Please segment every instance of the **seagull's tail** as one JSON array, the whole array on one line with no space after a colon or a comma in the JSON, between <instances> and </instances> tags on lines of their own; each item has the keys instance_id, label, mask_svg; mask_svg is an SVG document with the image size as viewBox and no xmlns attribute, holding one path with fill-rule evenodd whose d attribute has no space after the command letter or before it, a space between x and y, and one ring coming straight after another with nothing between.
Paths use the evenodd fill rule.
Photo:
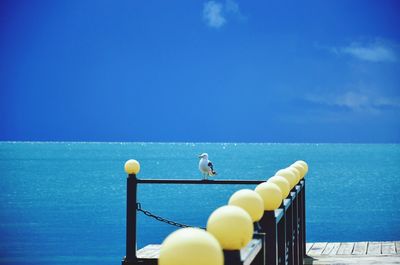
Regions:
<instances>
[{"instance_id":1,"label":"seagull's tail","mask_svg":"<svg viewBox=\"0 0 400 265\"><path fill-rule=\"evenodd\" d=\"M209 176L213 176L217 175L217 172L213 170L212 169L209 173Z\"/></svg>"}]
</instances>

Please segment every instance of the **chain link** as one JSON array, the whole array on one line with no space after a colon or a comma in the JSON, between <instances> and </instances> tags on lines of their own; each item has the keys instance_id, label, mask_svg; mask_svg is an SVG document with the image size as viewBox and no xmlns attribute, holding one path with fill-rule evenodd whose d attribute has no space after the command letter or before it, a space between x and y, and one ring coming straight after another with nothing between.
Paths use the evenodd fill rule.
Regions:
<instances>
[{"instance_id":1,"label":"chain link","mask_svg":"<svg viewBox=\"0 0 400 265\"><path fill-rule=\"evenodd\" d=\"M187 225L172 221L156 215L148 211L141 208L141 204L139 203L137 203L137 211L141 212L147 216L155 219L158 221L163 222L170 225L182 228L192 227L194 226L191 226ZM204 229L206 228L199 227L199 228Z\"/></svg>"}]
</instances>

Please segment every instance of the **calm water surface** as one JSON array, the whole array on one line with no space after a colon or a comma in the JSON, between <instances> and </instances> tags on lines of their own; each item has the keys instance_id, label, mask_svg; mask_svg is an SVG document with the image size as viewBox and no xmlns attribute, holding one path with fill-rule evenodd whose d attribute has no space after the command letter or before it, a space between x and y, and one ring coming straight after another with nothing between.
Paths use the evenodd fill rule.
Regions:
<instances>
[{"instance_id":1,"label":"calm water surface","mask_svg":"<svg viewBox=\"0 0 400 265\"><path fill-rule=\"evenodd\" d=\"M400 210L397 192L400 188L400 144L257 144L125 143L17 143L2 142L0 146L0 264L119 264L125 250L125 176L123 165L128 158L135 158L141 162L140 178L180 178L195 179L200 177L197 167L199 153L208 152L219 174L219 179L266 179L279 169L287 166L299 159L307 161L310 168L307 178L307 241L318 241L400 240ZM241 188L254 188L254 186L240 186L148 185L139 187L139 200L144 208L167 218L192 225L204 226L210 213L219 206L225 205L231 194ZM174 228L152 220L139 213L138 230L138 248L150 243L160 243Z\"/></svg>"}]
</instances>

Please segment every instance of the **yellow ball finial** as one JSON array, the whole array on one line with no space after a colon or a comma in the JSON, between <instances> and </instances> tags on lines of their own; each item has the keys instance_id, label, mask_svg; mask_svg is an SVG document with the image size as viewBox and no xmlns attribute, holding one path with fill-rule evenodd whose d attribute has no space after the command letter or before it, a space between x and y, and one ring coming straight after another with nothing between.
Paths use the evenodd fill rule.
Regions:
<instances>
[{"instance_id":1,"label":"yellow ball finial","mask_svg":"<svg viewBox=\"0 0 400 265\"><path fill-rule=\"evenodd\" d=\"M280 169L282 170L278 170L275 174L277 176L281 176L288 180L288 181L290 184L290 188L292 189L297 183L296 181L297 179L293 172L291 170L287 169Z\"/></svg>"},{"instance_id":2,"label":"yellow ball finial","mask_svg":"<svg viewBox=\"0 0 400 265\"><path fill-rule=\"evenodd\" d=\"M167 237L162 244L158 261L158 265L185 265L189 264L194 265L224 265L224 260L223 251L216 238L209 233L203 230L195 228L184 228L174 232Z\"/></svg>"},{"instance_id":3,"label":"yellow ball finial","mask_svg":"<svg viewBox=\"0 0 400 265\"><path fill-rule=\"evenodd\" d=\"M307 174L308 170L308 165L305 161L301 160L299 160L295 162L295 164L299 164L303 166L304 168L304 173L303 177Z\"/></svg>"},{"instance_id":4,"label":"yellow ball finial","mask_svg":"<svg viewBox=\"0 0 400 265\"><path fill-rule=\"evenodd\" d=\"M296 184L300 181L301 177L301 175L300 171L296 168L292 166L291 166L286 169L288 169L292 171L292 174L293 172L296 178Z\"/></svg>"},{"instance_id":5,"label":"yellow ball finial","mask_svg":"<svg viewBox=\"0 0 400 265\"><path fill-rule=\"evenodd\" d=\"M207 223L207 231L214 235L217 239L221 245L223 249L228 250L239 250L247 245L251 240L254 232L253 228L253 224L252 220L250 216L246 211L239 207L231 205L223 206L215 210L210 216Z\"/></svg>"},{"instance_id":6,"label":"yellow ball finial","mask_svg":"<svg viewBox=\"0 0 400 265\"><path fill-rule=\"evenodd\" d=\"M255 190L261 197L263 199L264 205L264 210L267 211L271 211L276 209L281 205L283 196L280 188L275 184L271 182L263 182L256 187Z\"/></svg>"},{"instance_id":7,"label":"yellow ball finial","mask_svg":"<svg viewBox=\"0 0 400 265\"><path fill-rule=\"evenodd\" d=\"M300 179L302 179L303 178L305 174L305 170L304 166L303 166L299 163L294 163L289 167L293 167L295 168L299 171L300 175Z\"/></svg>"},{"instance_id":8,"label":"yellow ball finial","mask_svg":"<svg viewBox=\"0 0 400 265\"><path fill-rule=\"evenodd\" d=\"M138 174L140 170L140 165L138 161L133 159L127 160L124 166L125 172L128 174Z\"/></svg>"},{"instance_id":9,"label":"yellow ball finial","mask_svg":"<svg viewBox=\"0 0 400 265\"><path fill-rule=\"evenodd\" d=\"M288 181L288 180L281 176L274 176L270 178L269 178L267 182L270 182L276 184L280 189L282 193L282 199L286 199L290 192L290 184Z\"/></svg>"},{"instance_id":10,"label":"yellow ball finial","mask_svg":"<svg viewBox=\"0 0 400 265\"><path fill-rule=\"evenodd\" d=\"M258 221L262 218L264 211L263 201L259 194L252 190L248 189L243 189L234 193L230 198L228 204L231 205L237 206L243 209L249 214L252 219L253 223Z\"/></svg>"}]
</instances>

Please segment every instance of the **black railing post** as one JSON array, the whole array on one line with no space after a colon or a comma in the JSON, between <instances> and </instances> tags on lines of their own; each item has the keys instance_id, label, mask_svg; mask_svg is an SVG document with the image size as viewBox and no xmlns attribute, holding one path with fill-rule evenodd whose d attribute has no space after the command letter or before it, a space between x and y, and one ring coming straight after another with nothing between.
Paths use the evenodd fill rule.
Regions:
<instances>
[{"instance_id":1,"label":"black railing post","mask_svg":"<svg viewBox=\"0 0 400 265\"><path fill-rule=\"evenodd\" d=\"M280 208L283 212L283 217L278 224L278 264L288 264L289 248L289 244L287 240L287 237L288 219L291 218L289 212L289 206L290 208L292 203L290 199L286 198L282 201Z\"/></svg>"},{"instance_id":2,"label":"black railing post","mask_svg":"<svg viewBox=\"0 0 400 265\"><path fill-rule=\"evenodd\" d=\"M299 194L300 188L297 184L294 188L294 190L296 195L294 202L294 210L293 229L293 245L294 259L294 263L295 265L299 265L299 259L300 261L299 254Z\"/></svg>"},{"instance_id":3,"label":"black railing post","mask_svg":"<svg viewBox=\"0 0 400 265\"><path fill-rule=\"evenodd\" d=\"M136 246L136 218L137 196L137 179L135 174L129 174L127 180L127 199L126 218L127 216L126 223L126 255L123 261L122 260L122 265L137 265Z\"/></svg>"},{"instance_id":4,"label":"black railing post","mask_svg":"<svg viewBox=\"0 0 400 265\"><path fill-rule=\"evenodd\" d=\"M224 265L243 265L243 261L242 263L241 258L240 250L224 250Z\"/></svg>"},{"instance_id":5,"label":"black railing post","mask_svg":"<svg viewBox=\"0 0 400 265\"><path fill-rule=\"evenodd\" d=\"M298 196L299 196L298 200L299 200L298 208L299 214L299 264L303 264L304 258L304 252L305 248L304 241L305 243L304 232L304 227L305 223L304 216L304 182L300 180L300 190Z\"/></svg>"},{"instance_id":6,"label":"black railing post","mask_svg":"<svg viewBox=\"0 0 400 265\"><path fill-rule=\"evenodd\" d=\"M265 264L272 265L277 265L278 259L277 260L278 253L277 242L278 244L277 236L278 238L277 231L277 225L275 215L275 211L265 211L263 216L261 220L260 219L260 224L262 228L264 233L266 234L265 239L265 250L266 260Z\"/></svg>"},{"instance_id":7,"label":"black railing post","mask_svg":"<svg viewBox=\"0 0 400 265\"><path fill-rule=\"evenodd\" d=\"M291 191L288 197L290 201L290 205L286 210L286 238L287 258L287 264L289 265L293 265L293 238L293 205L294 201L293 194Z\"/></svg>"},{"instance_id":8,"label":"black railing post","mask_svg":"<svg viewBox=\"0 0 400 265\"><path fill-rule=\"evenodd\" d=\"M277 225L278 233L278 263L279 265L283 265L286 264L286 234L285 230L286 228L285 213L284 211L283 216Z\"/></svg>"},{"instance_id":9,"label":"black railing post","mask_svg":"<svg viewBox=\"0 0 400 265\"><path fill-rule=\"evenodd\" d=\"M251 264L252 265L267 265L266 262L266 257L265 242L266 234L262 232L262 230L260 226L259 225L257 226L261 229L257 230L260 232L255 232L253 236L253 237L257 239L261 239L261 245L262 243L261 249L257 255L255 259Z\"/></svg>"},{"instance_id":10,"label":"black railing post","mask_svg":"<svg viewBox=\"0 0 400 265\"><path fill-rule=\"evenodd\" d=\"M306 201L306 182L304 178L302 179L303 183L302 200L302 215L303 225L302 229L303 239L302 245L303 243L303 257L306 257Z\"/></svg>"}]
</instances>

